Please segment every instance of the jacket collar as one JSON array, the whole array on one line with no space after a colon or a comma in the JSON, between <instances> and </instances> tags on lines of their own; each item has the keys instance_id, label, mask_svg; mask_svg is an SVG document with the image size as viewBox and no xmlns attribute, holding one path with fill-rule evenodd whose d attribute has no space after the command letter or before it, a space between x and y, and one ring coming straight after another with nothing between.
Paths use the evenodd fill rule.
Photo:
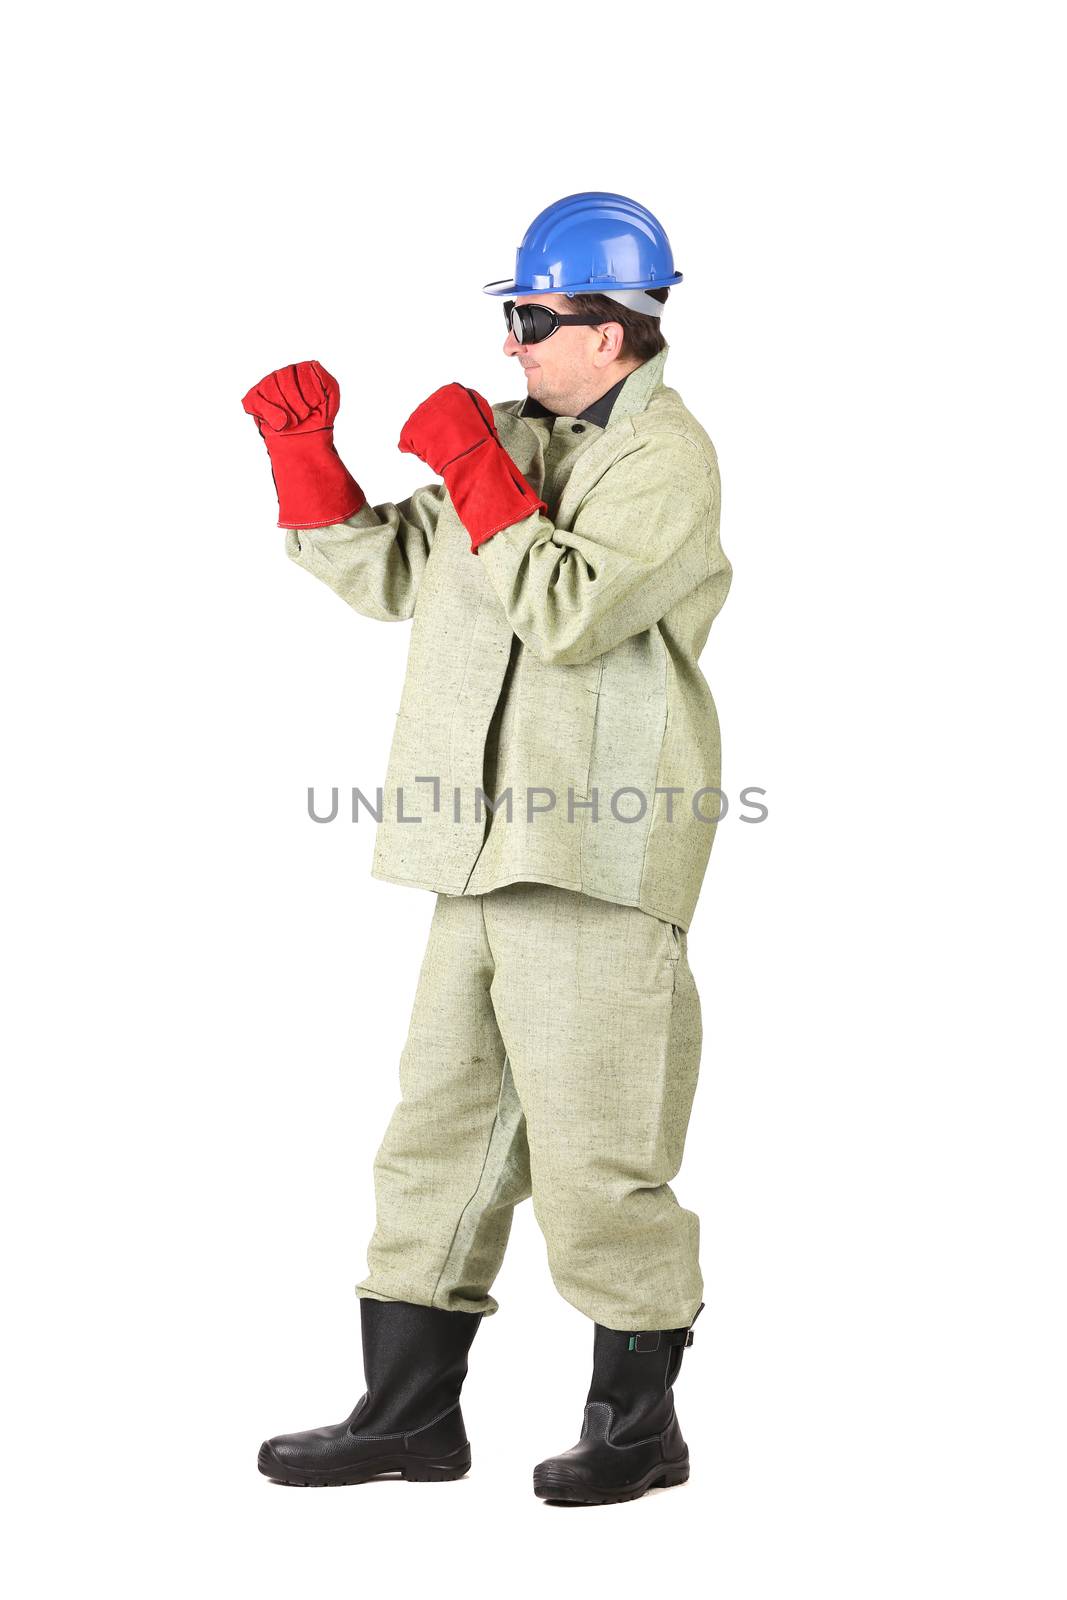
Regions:
<instances>
[{"instance_id":1,"label":"jacket collar","mask_svg":"<svg viewBox=\"0 0 1067 1600\"><path fill-rule=\"evenodd\" d=\"M653 392L662 382L662 376L669 347L665 348L628 374L581 413L577 419L605 429L609 422L645 410ZM539 417L553 419L556 415L532 397L527 397L518 413L522 418Z\"/></svg>"},{"instance_id":2,"label":"jacket collar","mask_svg":"<svg viewBox=\"0 0 1067 1600\"><path fill-rule=\"evenodd\" d=\"M627 376L618 399L612 409L611 422L633 415L646 409L655 391L662 386L664 367L670 347L665 345L663 349Z\"/></svg>"}]
</instances>

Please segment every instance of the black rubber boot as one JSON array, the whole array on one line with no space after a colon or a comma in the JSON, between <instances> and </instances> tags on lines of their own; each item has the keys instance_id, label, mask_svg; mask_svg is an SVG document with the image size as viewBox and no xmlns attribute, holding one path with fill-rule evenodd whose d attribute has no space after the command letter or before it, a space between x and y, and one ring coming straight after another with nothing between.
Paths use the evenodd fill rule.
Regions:
<instances>
[{"instance_id":1,"label":"black rubber boot","mask_svg":"<svg viewBox=\"0 0 1067 1600\"><path fill-rule=\"evenodd\" d=\"M446 1481L462 1477L470 1467L470 1449L460 1408L460 1392L466 1373L469 1350L483 1313L452 1312L411 1303L359 1297L366 1391L346 1421L330 1426L269 1439L260 1447L258 1470L275 1481L297 1485L355 1484L393 1473L411 1481Z\"/></svg>"},{"instance_id":2,"label":"black rubber boot","mask_svg":"<svg viewBox=\"0 0 1067 1600\"><path fill-rule=\"evenodd\" d=\"M637 1333L617 1331L595 1324L593 1377L586 1403L581 1439L572 1449L540 1463L534 1470L534 1490L538 1497L554 1503L600 1504L637 1499L650 1489L684 1483L689 1477L689 1454L675 1414L672 1386L678 1374L685 1349L693 1343L692 1327ZM703 1302L693 1317L694 1324L703 1307Z\"/></svg>"}]
</instances>

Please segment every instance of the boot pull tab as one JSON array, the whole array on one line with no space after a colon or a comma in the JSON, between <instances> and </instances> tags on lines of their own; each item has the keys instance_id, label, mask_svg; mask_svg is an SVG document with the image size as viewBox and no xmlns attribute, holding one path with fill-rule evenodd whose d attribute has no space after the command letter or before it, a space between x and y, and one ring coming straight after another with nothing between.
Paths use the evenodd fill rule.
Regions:
<instances>
[{"instance_id":1,"label":"boot pull tab","mask_svg":"<svg viewBox=\"0 0 1067 1600\"><path fill-rule=\"evenodd\" d=\"M661 1340L665 1339L669 1346L688 1348L693 1345L694 1339L692 1328L706 1304L701 1302L693 1316L692 1323L688 1327L672 1330L637 1333L628 1335L627 1352L644 1353L656 1351L660 1348Z\"/></svg>"},{"instance_id":2,"label":"boot pull tab","mask_svg":"<svg viewBox=\"0 0 1067 1600\"><path fill-rule=\"evenodd\" d=\"M687 1348L691 1347L695 1341L692 1324L688 1327L670 1331L666 1336L671 1345ZM692 1320L694 1325L706 1303L701 1302Z\"/></svg>"}]
</instances>

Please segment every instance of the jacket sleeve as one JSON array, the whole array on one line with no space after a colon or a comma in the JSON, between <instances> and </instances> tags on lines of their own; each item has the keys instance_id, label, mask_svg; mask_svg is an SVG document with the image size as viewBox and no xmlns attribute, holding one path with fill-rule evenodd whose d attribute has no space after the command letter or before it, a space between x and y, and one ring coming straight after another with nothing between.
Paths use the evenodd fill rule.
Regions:
<instances>
[{"instance_id":1,"label":"jacket sleeve","mask_svg":"<svg viewBox=\"0 0 1067 1600\"><path fill-rule=\"evenodd\" d=\"M477 551L514 631L543 662L560 665L584 664L652 626L692 589L727 565L718 542L719 486L717 469L696 443L678 434L649 434L615 461L580 503L568 530L537 512L488 539Z\"/></svg>"},{"instance_id":2,"label":"jacket sleeve","mask_svg":"<svg viewBox=\"0 0 1067 1600\"><path fill-rule=\"evenodd\" d=\"M369 504L343 522L315 529L287 530L286 552L294 561L319 578L359 613L379 620L398 621L412 617L419 585L429 557L445 490L440 482L420 489L402 503Z\"/></svg>"}]
</instances>

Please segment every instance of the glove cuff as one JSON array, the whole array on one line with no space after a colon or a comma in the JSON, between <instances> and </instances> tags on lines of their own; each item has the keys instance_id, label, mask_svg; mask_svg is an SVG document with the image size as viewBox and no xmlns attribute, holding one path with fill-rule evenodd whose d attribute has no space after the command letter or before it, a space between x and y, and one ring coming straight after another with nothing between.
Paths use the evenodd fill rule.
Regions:
<instances>
[{"instance_id":1,"label":"glove cuff","mask_svg":"<svg viewBox=\"0 0 1067 1600\"><path fill-rule=\"evenodd\" d=\"M332 426L308 432L287 434L262 431L269 454L279 503L278 527L282 528L309 529L342 522L366 505L366 495L335 452Z\"/></svg>"},{"instance_id":2,"label":"glove cuff","mask_svg":"<svg viewBox=\"0 0 1067 1600\"><path fill-rule=\"evenodd\" d=\"M449 464L444 470L443 477L457 514L470 536L472 553L476 553L479 546L504 528L524 520L535 511L547 512L547 505L535 493L523 477L507 452L495 439L487 437L484 443Z\"/></svg>"}]
</instances>

